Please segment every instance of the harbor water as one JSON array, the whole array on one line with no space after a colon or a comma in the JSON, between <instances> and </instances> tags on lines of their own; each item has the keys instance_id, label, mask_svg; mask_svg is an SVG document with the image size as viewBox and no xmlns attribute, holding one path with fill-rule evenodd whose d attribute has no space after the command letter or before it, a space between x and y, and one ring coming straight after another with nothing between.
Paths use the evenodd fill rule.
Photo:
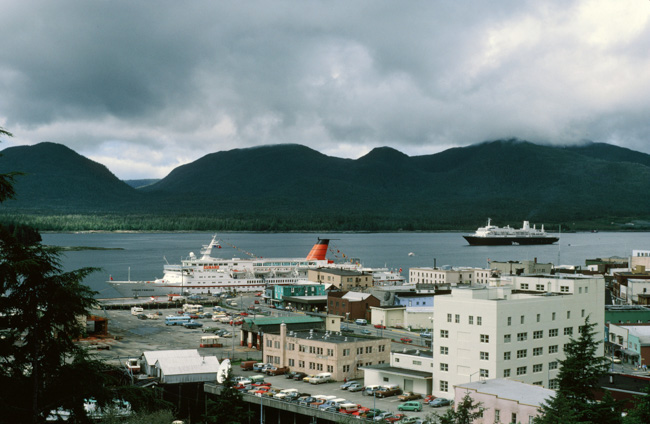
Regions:
<instances>
[{"instance_id":1,"label":"harbor water","mask_svg":"<svg viewBox=\"0 0 650 424\"><path fill-rule=\"evenodd\" d=\"M616 256L626 258L632 254L632 250L650 250L650 238L648 233L636 232L624 232L572 233L562 234L559 243L543 246L469 246L460 233L341 233L333 234L299 233L220 233L221 249L213 249L212 256L227 258L237 257L244 258L254 255L258 257L289 258L305 257L318 238L331 238L328 258L339 261L360 259L365 266L401 269L403 275L408 276L408 269L413 267L450 266L488 267L488 261L531 260L547 263L584 266L586 259L590 259ZM87 267L98 267L102 270L92 274L84 281L103 298L120 297L119 293L107 283L108 279L149 281L162 277L164 263L177 264L191 252L199 256L201 247L210 242L213 233L42 233L43 244L66 247L90 247L100 249L67 251L62 254L62 267L66 271Z\"/></svg>"}]
</instances>

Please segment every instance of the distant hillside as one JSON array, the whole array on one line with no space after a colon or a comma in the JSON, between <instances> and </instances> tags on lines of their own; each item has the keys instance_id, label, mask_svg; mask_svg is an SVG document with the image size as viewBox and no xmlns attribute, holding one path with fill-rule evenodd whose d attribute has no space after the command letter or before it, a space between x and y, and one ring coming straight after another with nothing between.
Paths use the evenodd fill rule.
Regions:
<instances>
[{"instance_id":1,"label":"distant hillside","mask_svg":"<svg viewBox=\"0 0 650 424\"><path fill-rule=\"evenodd\" d=\"M55 213L86 212L101 212L122 210L140 199L135 190L112 174L105 166L83 157L67 147L56 143L45 142L32 146L11 147L2 151L0 158L0 173L18 171L25 174L16 178L15 190L17 194L16 199L5 202L1 207L5 209L21 209Z\"/></svg>"},{"instance_id":2,"label":"distant hillside","mask_svg":"<svg viewBox=\"0 0 650 424\"><path fill-rule=\"evenodd\" d=\"M337 229L381 230L388 226L401 229L475 228L489 216L496 223L518 225L524 220L550 225L569 222L612 222L650 219L650 199L645 194L650 186L650 156L611 145L594 143L571 147L543 146L516 140L501 140L452 149L433 155L410 157L389 147L379 148L356 160L329 157L302 145L274 145L212 153L174 170L163 179L135 190L117 179L104 167L82 157L62 146L46 143L35 146L6 149L0 159L0 172L16 170L30 173L30 178L17 187L22 200L2 207L55 212L88 210L127 214L139 213L143 216L183 216L185 221L175 220L175 229L188 229L186 222L216 219L246 227L245 222L255 222L264 217L266 224L251 225L251 229L285 228L294 224L299 229L333 226Z\"/></svg>"}]
</instances>

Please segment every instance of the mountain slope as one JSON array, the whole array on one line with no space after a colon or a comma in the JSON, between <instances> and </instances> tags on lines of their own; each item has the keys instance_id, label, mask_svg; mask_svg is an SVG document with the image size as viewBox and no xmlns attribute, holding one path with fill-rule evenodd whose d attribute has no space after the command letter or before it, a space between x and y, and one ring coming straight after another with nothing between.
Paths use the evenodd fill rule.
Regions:
<instances>
[{"instance_id":1,"label":"mountain slope","mask_svg":"<svg viewBox=\"0 0 650 424\"><path fill-rule=\"evenodd\" d=\"M48 142L44 142L33 146L18 146L5 149L0 157L0 173L15 171L25 173L16 177L15 188L17 195L15 200L10 200L2 205L6 208L22 208L47 211L72 212L83 212L119 210L140 197L135 190L112 174L105 166L85 158L63 145Z\"/></svg>"},{"instance_id":2,"label":"mountain slope","mask_svg":"<svg viewBox=\"0 0 650 424\"><path fill-rule=\"evenodd\" d=\"M341 222L358 220L362 229L367 216L375 216L405 223L404 227L417 229L420 222L437 223L446 227L475 227L489 216L501 224L517 225L524 219L542 223L644 219L649 219L650 199L644 195L650 186L650 156L614 146L593 143L575 147L551 147L515 140L498 140L445 151L437 154L411 157L389 147L377 148L357 160L329 157L304 146L288 144L241 149L212 153L172 171L169 175L155 183L135 190L118 180L104 167L80 156L63 146L45 143L36 146L6 149L0 159L0 171L21 170L32 174L17 186L21 201L2 206L36 210L71 211L85 210L127 213L142 212L150 215L233 216L239 219L251 219L262 215L316 222L338 216Z\"/></svg>"}]
</instances>

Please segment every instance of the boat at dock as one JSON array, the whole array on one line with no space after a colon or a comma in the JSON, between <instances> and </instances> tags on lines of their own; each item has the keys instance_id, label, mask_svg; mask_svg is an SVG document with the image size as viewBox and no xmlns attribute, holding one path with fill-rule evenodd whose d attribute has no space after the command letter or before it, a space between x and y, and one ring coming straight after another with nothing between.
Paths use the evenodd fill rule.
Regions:
<instances>
[{"instance_id":1,"label":"boat at dock","mask_svg":"<svg viewBox=\"0 0 650 424\"><path fill-rule=\"evenodd\" d=\"M108 282L121 294L127 297L142 296L155 296L175 293L188 294L216 294L238 292L256 292L264 290L267 286L307 283L308 271L320 268L333 268L372 273L374 279L393 282L398 280L400 273L384 268L364 268L358 259L351 259L337 263L326 258L330 239L319 239L305 258L260 258L248 253L251 258L241 258L235 257L227 259L212 256L213 252L222 248L220 241L215 234L210 243L202 247L199 257L192 252L178 264L165 264L163 268L163 277L149 281L116 281L111 278Z\"/></svg>"},{"instance_id":2,"label":"boat at dock","mask_svg":"<svg viewBox=\"0 0 650 424\"><path fill-rule=\"evenodd\" d=\"M478 228L474 234L462 236L473 246L489 246L518 245L543 245L552 244L560 240L558 237L546 233L543 224L540 230L533 226L531 229L529 221L524 221L521 229L516 229L509 226L503 227L498 227L491 224L491 219L488 217L487 226Z\"/></svg>"}]
</instances>

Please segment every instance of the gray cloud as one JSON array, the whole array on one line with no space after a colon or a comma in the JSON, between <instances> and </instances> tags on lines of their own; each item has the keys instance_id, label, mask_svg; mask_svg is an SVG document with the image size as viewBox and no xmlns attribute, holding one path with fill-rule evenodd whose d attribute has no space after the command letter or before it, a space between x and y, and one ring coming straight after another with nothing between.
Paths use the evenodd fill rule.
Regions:
<instances>
[{"instance_id":1,"label":"gray cloud","mask_svg":"<svg viewBox=\"0 0 650 424\"><path fill-rule=\"evenodd\" d=\"M121 178L162 177L176 166L218 150L286 142L301 143L333 156L358 157L376 146L389 145L408 154L426 154L491 139L513 136L538 142L567 143L590 139L650 152L647 141L650 73L650 12L645 4L629 0L463 2L266 2L86 2L74 1L4 2L0 16L0 93L0 124L16 136L2 145L31 144L46 140L62 143L104 164Z\"/></svg>"}]
</instances>

